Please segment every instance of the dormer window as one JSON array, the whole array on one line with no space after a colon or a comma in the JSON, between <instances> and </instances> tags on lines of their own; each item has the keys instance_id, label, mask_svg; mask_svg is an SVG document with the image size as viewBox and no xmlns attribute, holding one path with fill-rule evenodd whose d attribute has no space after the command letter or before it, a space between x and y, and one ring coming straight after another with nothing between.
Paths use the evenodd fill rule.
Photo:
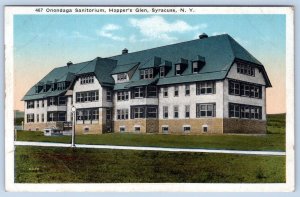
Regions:
<instances>
[{"instance_id":1,"label":"dormer window","mask_svg":"<svg viewBox=\"0 0 300 197\"><path fill-rule=\"evenodd\" d=\"M152 79L153 77L153 68L148 69L140 70L140 79Z\"/></svg>"},{"instance_id":2,"label":"dormer window","mask_svg":"<svg viewBox=\"0 0 300 197\"><path fill-rule=\"evenodd\" d=\"M238 64L237 62L237 73L238 73L251 76L255 77L255 68L252 66L245 64L239 62Z\"/></svg>"},{"instance_id":3,"label":"dormer window","mask_svg":"<svg viewBox=\"0 0 300 197\"><path fill-rule=\"evenodd\" d=\"M177 64L176 67L176 73L174 74L178 75L181 75L181 64Z\"/></svg>"},{"instance_id":4,"label":"dormer window","mask_svg":"<svg viewBox=\"0 0 300 197\"><path fill-rule=\"evenodd\" d=\"M127 75L124 73L119 74L117 75L117 79L118 81L122 81L127 79Z\"/></svg>"},{"instance_id":5,"label":"dormer window","mask_svg":"<svg viewBox=\"0 0 300 197\"><path fill-rule=\"evenodd\" d=\"M198 61L194 61L192 65L193 73L198 73L200 70L199 62Z\"/></svg>"},{"instance_id":6,"label":"dormer window","mask_svg":"<svg viewBox=\"0 0 300 197\"><path fill-rule=\"evenodd\" d=\"M165 75L165 67L160 67L160 77L164 77Z\"/></svg>"},{"instance_id":7,"label":"dormer window","mask_svg":"<svg viewBox=\"0 0 300 197\"><path fill-rule=\"evenodd\" d=\"M80 84L89 84L94 83L94 76L84 76L80 78Z\"/></svg>"},{"instance_id":8,"label":"dormer window","mask_svg":"<svg viewBox=\"0 0 300 197\"><path fill-rule=\"evenodd\" d=\"M58 86L54 83L52 83L51 86L51 91L55 91L56 90L56 86Z\"/></svg>"},{"instance_id":9,"label":"dormer window","mask_svg":"<svg viewBox=\"0 0 300 197\"><path fill-rule=\"evenodd\" d=\"M43 92L47 92L47 85L45 85L47 84L43 85Z\"/></svg>"},{"instance_id":10,"label":"dormer window","mask_svg":"<svg viewBox=\"0 0 300 197\"><path fill-rule=\"evenodd\" d=\"M65 83L63 82L59 82L61 83L57 83L57 90L64 90L65 88Z\"/></svg>"}]
</instances>

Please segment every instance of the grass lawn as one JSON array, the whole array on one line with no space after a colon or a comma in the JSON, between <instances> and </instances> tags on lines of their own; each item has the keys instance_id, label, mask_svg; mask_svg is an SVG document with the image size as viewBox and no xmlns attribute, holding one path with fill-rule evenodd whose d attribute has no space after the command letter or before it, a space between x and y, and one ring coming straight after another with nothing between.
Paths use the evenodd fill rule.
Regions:
<instances>
[{"instance_id":1,"label":"grass lawn","mask_svg":"<svg viewBox=\"0 0 300 197\"><path fill-rule=\"evenodd\" d=\"M227 149L242 150L270 150L285 151L285 136L281 134L272 134L251 136L247 135L199 135L195 136L189 135L172 135L150 134L133 134L125 133L123 134L117 133L112 134L96 135L80 135L76 136L76 143L83 144L91 144L114 145L144 146L159 147L172 147L195 148ZM31 141L52 142L71 143L71 136L44 136L42 132L30 131L19 131L17 134L17 141Z\"/></svg>"},{"instance_id":2,"label":"grass lawn","mask_svg":"<svg viewBox=\"0 0 300 197\"><path fill-rule=\"evenodd\" d=\"M280 183L285 182L285 156L254 156L226 154L188 153L180 153L148 151L116 150L83 149L37 147L27 147L17 146L15 153L16 168L15 175L15 182L20 183L125 183L144 183L159 182L202 183Z\"/></svg>"}]
</instances>

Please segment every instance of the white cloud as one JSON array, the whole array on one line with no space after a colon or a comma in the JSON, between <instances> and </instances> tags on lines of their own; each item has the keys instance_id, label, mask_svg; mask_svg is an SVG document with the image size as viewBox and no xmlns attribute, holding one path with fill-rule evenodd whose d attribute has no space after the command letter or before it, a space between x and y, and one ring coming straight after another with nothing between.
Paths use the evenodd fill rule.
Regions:
<instances>
[{"instance_id":1,"label":"white cloud","mask_svg":"<svg viewBox=\"0 0 300 197\"><path fill-rule=\"evenodd\" d=\"M73 31L71 34L71 37L74 38L79 39L92 40L92 38L88 36L84 35L77 31Z\"/></svg>"},{"instance_id":2,"label":"white cloud","mask_svg":"<svg viewBox=\"0 0 300 197\"><path fill-rule=\"evenodd\" d=\"M111 39L117 41L124 41L125 39L124 37L118 36L113 34L114 31L121 29L121 27L117 25L113 24L108 24L104 26L103 25L102 29L101 29L97 31L97 35Z\"/></svg>"},{"instance_id":3,"label":"white cloud","mask_svg":"<svg viewBox=\"0 0 300 197\"><path fill-rule=\"evenodd\" d=\"M147 41L155 39L162 39L170 41L178 39L176 37L169 35L172 33L182 33L206 28L207 26L206 24L202 24L194 26L189 24L184 21L180 20L178 20L174 22L170 22L166 21L163 17L159 16L152 16L147 18L139 19L133 18L129 19L129 23L134 27L138 28L140 32L143 36L146 36L140 41Z\"/></svg>"}]
</instances>

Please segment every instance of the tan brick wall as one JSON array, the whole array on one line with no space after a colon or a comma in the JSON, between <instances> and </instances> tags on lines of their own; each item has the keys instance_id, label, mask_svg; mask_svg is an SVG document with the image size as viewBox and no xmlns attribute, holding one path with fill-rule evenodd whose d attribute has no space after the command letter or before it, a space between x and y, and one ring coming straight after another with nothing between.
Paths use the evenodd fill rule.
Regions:
<instances>
[{"instance_id":1,"label":"tan brick wall","mask_svg":"<svg viewBox=\"0 0 300 197\"><path fill-rule=\"evenodd\" d=\"M140 125L140 133L146 133L146 119L130 119L128 120L118 120L114 121L114 132L118 133L120 132L119 127L121 126L125 126L125 132L134 132L134 126Z\"/></svg>"},{"instance_id":2,"label":"tan brick wall","mask_svg":"<svg viewBox=\"0 0 300 197\"><path fill-rule=\"evenodd\" d=\"M146 127L147 133L158 133L159 131L159 120L157 119L148 119L146 122Z\"/></svg>"},{"instance_id":3,"label":"tan brick wall","mask_svg":"<svg viewBox=\"0 0 300 197\"><path fill-rule=\"evenodd\" d=\"M103 125L99 123L97 124L76 124L75 126L75 130L76 134L102 134L103 132ZM85 128L88 128L88 130L86 133Z\"/></svg>"},{"instance_id":4,"label":"tan brick wall","mask_svg":"<svg viewBox=\"0 0 300 197\"><path fill-rule=\"evenodd\" d=\"M200 118L202 119L168 119L164 120L164 119L159 120L159 133L162 133L162 127L163 125L167 125L169 129L168 133L173 134L171 133L178 134L183 134L183 126L186 125L190 125L191 129L190 134L203 134L203 126L206 125L208 126L208 130L207 133L212 133L217 134L215 133L222 134L223 132L223 119L219 118L210 118L204 119Z\"/></svg>"},{"instance_id":5,"label":"tan brick wall","mask_svg":"<svg viewBox=\"0 0 300 197\"><path fill-rule=\"evenodd\" d=\"M266 132L266 121L262 120L251 120L241 119L227 118L225 119L224 120L224 133L232 133L251 134L265 134Z\"/></svg>"},{"instance_id":6,"label":"tan brick wall","mask_svg":"<svg viewBox=\"0 0 300 197\"><path fill-rule=\"evenodd\" d=\"M39 130L37 131L42 131L46 128L55 128L62 129L63 127L63 123L61 122L47 122L45 123L25 123L24 126L24 130L29 130L34 131Z\"/></svg>"}]
</instances>

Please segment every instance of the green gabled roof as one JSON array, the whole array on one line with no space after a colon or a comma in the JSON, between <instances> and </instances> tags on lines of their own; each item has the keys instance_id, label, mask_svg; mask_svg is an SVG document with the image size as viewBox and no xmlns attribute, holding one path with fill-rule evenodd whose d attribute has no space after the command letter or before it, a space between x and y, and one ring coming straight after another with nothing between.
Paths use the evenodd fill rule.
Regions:
<instances>
[{"instance_id":1,"label":"green gabled roof","mask_svg":"<svg viewBox=\"0 0 300 197\"><path fill-rule=\"evenodd\" d=\"M112 90L121 90L128 89L126 87L129 83L130 82L126 82L122 83L117 83L114 85L114 89Z\"/></svg>"},{"instance_id":2,"label":"green gabled roof","mask_svg":"<svg viewBox=\"0 0 300 197\"><path fill-rule=\"evenodd\" d=\"M38 83L42 84L54 82L68 81L72 83L80 75L93 73L96 77L102 86L107 86L114 87L115 91L132 87L152 84L157 82L157 85L164 85L178 83L185 83L198 81L215 80L220 80L226 77L232 65L237 58L257 65L261 69L266 81L266 87L271 87L271 84L263 65L235 40L226 34L206 38L193 40L154 48L105 58L98 57L93 60L61 67L55 68L41 80ZM139 70L147 68L163 66L164 62L168 62L168 72L164 78L155 79L149 84L150 80L140 80L140 75ZM130 82L116 85L111 75L126 72L128 72L134 68L137 68L131 77ZM33 86L24 96L23 100L36 99L46 97L50 95L56 95L56 93L47 94L43 93L35 94L35 89ZM196 60L206 61L198 74L192 73L192 62ZM181 76L175 75L175 65L178 63L186 63L186 68Z\"/></svg>"},{"instance_id":3,"label":"green gabled roof","mask_svg":"<svg viewBox=\"0 0 300 197\"><path fill-rule=\"evenodd\" d=\"M226 71L222 71L218 72L208 73L197 74L183 75L174 77L170 77L160 78L158 82L157 81L157 85L164 85L173 84L186 83L200 81L208 81L213 79L214 80L219 80L223 79L224 74L226 74Z\"/></svg>"},{"instance_id":4,"label":"green gabled roof","mask_svg":"<svg viewBox=\"0 0 300 197\"><path fill-rule=\"evenodd\" d=\"M214 36L202 39L198 39L160 47L129 53L125 55L119 55L108 58L110 58L118 61L118 64L127 64L131 62L141 62L139 68L142 69L145 67L153 67L151 60L155 57L159 57L163 60L172 62L172 65L165 78L160 78L157 84L164 84L173 80L178 81L182 80L184 78L187 83L189 78L191 81L204 80L202 79L209 80L225 79L235 59L241 59L255 64L263 68L263 65L231 37L226 34L222 35ZM200 57L201 60L205 60L205 65L203 66L198 74L192 74L192 66L191 62ZM187 68L184 71L181 76L175 76L175 64L179 63L188 60ZM132 82L140 80L139 78L139 69L134 74L131 80ZM266 73L264 71L267 87L271 87L271 84ZM168 80L166 79L172 76L172 80Z\"/></svg>"},{"instance_id":5,"label":"green gabled roof","mask_svg":"<svg viewBox=\"0 0 300 197\"><path fill-rule=\"evenodd\" d=\"M106 86L114 86L114 81L112 77L109 73L113 70L116 65L117 61L110 59L97 57L93 60L61 67L58 67L54 69L38 82L37 84L45 84L50 83L67 81L72 83L76 78L78 76L85 74L94 74L98 80L101 85ZM57 96L63 93L59 91L53 91L53 92L49 90L48 93L41 92L37 94L35 92L35 87L33 86L25 95L22 100L40 99L45 97L52 96ZM63 90L64 92L67 90Z\"/></svg>"},{"instance_id":6,"label":"green gabled roof","mask_svg":"<svg viewBox=\"0 0 300 197\"><path fill-rule=\"evenodd\" d=\"M129 71L135 67L135 66L139 65L139 62L134 62L136 63L130 63L122 65L117 65L113 70L111 73L112 74L124 73Z\"/></svg>"}]
</instances>

